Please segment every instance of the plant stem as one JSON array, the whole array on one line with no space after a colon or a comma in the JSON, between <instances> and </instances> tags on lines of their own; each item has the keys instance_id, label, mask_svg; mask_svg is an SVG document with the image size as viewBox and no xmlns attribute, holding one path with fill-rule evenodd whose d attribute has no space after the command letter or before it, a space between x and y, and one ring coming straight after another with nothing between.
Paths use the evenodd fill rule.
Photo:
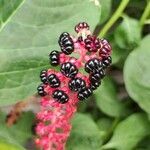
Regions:
<instances>
[{"instance_id":1,"label":"plant stem","mask_svg":"<svg viewBox=\"0 0 150 150\"><path fill-rule=\"evenodd\" d=\"M146 20L145 20L144 24L150 24L150 19Z\"/></svg>"},{"instance_id":2,"label":"plant stem","mask_svg":"<svg viewBox=\"0 0 150 150\"><path fill-rule=\"evenodd\" d=\"M122 0L119 6L113 15L110 19L106 24L99 34L100 37L104 37L107 32L110 28L117 20L122 14L122 13L126 7L129 1L130 0Z\"/></svg>"},{"instance_id":3,"label":"plant stem","mask_svg":"<svg viewBox=\"0 0 150 150\"><path fill-rule=\"evenodd\" d=\"M104 140L103 144L107 143L107 142L109 139L114 130L120 121L120 118L115 118L115 120L113 122L111 127L108 131L104 137L103 142Z\"/></svg>"},{"instance_id":4,"label":"plant stem","mask_svg":"<svg viewBox=\"0 0 150 150\"><path fill-rule=\"evenodd\" d=\"M147 4L147 6L146 6L144 11L140 19L140 25L143 26L145 22L145 21L150 14L150 0Z\"/></svg>"}]
</instances>

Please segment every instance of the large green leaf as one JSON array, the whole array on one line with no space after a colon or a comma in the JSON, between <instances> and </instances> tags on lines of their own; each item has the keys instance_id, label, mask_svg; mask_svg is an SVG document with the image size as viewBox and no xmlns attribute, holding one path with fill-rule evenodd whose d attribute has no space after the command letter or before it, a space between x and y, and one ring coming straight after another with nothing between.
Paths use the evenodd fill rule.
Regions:
<instances>
[{"instance_id":1,"label":"large green leaf","mask_svg":"<svg viewBox=\"0 0 150 150\"><path fill-rule=\"evenodd\" d=\"M114 132L114 134L109 142L102 147L104 149L109 149L126 150L132 150L137 144L137 143L150 133L150 122L149 124L148 120L144 114L133 114L119 124L116 128Z\"/></svg>"},{"instance_id":2,"label":"large green leaf","mask_svg":"<svg viewBox=\"0 0 150 150\"><path fill-rule=\"evenodd\" d=\"M0 0L0 29L1 31L3 27L4 28L7 23L7 21L9 20L9 16L10 18L14 13L15 15L15 13L19 7L23 2L23 0Z\"/></svg>"},{"instance_id":3,"label":"large green leaf","mask_svg":"<svg viewBox=\"0 0 150 150\"><path fill-rule=\"evenodd\" d=\"M73 127L71 133L71 135L68 141L67 146L67 150L92 150L90 149L98 150L100 149L101 143L102 142L101 139L100 132L97 126L94 122L89 116L81 114L77 113L79 114L76 114L72 121Z\"/></svg>"},{"instance_id":4,"label":"large green leaf","mask_svg":"<svg viewBox=\"0 0 150 150\"><path fill-rule=\"evenodd\" d=\"M99 0L99 1L101 5L101 11L100 24L104 23L110 16L111 8L112 0Z\"/></svg>"},{"instance_id":5,"label":"large green leaf","mask_svg":"<svg viewBox=\"0 0 150 150\"><path fill-rule=\"evenodd\" d=\"M150 135L146 137L137 145L136 150L150 150Z\"/></svg>"},{"instance_id":6,"label":"large green leaf","mask_svg":"<svg viewBox=\"0 0 150 150\"><path fill-rule=\"evenodd\" d=\"M13 16L10 18L8 23L5 27L0 34L0 105L12 104L36 92L36 87L39 83L39 79L38 75L41 69L49 67L48 60L48 55L51 50L55 49L59 49L57 42L59 36L62 31L67 31L72 33L76 24L81 21L87 21L93 30L96 25L100 14L100 7L95 5L95 3L88 0L75 0L77 1L69 0L43 0L45 1L37 0L26 0Z\"/></svg>"},{"instance_id":7,"label":"large green leaf","mask_svg":"<svg viewBox=\"0 0 150 150\"><path fill-rule=\"evenodd\" d=\"M127 110L124 104L118 99L117 94L116 88L113 82L110 78L105 78L102 82L101 86L98 88L94 94L96 98L96 102L98 107L99 107L101 111L110 116L115 117L123 116L127 114Z\"/></svg>"},{"instance_id":8,"label":"large green leaf","mask_svg":"<svg viewBox=\"0 0 150 150\"><path fill-rule=\"evenodd\" d=\"M140 46L129 55L125 63L124 70L124 77L126 88L130 96L137 102L139 106L149 114L150 114L150 68L149 63L150 65L150 35L143 39Z\"/></svg>"},{"instance_id":9,"label":"large green leaf","mask_svg":"<svg viewBox=\"0 0 150 150\"><path fill-rule=\"evenodd\" d=\"M3 150L25 150L23 147L16 145L13 143L14 144L1 140L0 141L0 149Z\"/></svg>"},{"instance_id":10,"label":"large green leaf","mask_svg":"<svg viewBox=\"0 0 150 150\"><path fill-rule=\"evenodd\" d=\"M116 30L114 36L115 34L115 40L117 44L120 48L127 49L131 50L132 49L136 47L140 43L141 37L141 26L140 28L138 20L131 18L127 16L124 16L123 18L123 22L120 24Z\"/></svg>"},{"instance_id":11,"label":"large green leaf","mask_svg":"<svg viewBox=\"0 0 150 150\"><path fill-rule=\"evenodd\" d=\"M5 115L2 113L0 113L0 149L5 150L1 147L10 147L10 149L14 150L16 148L16 150L20 150L24 149L21 145L26 143L27 139L31 138L32 137L32 133L31 128L33 123L34 117L33 113L29 112L25 113L24 113L16 124L10 127L7 127L5 123ZM13 148L14 146L14 149Z\"/></svg>"},{"instance_id":12,"label":"large green leaf","mask_svg":"<svg viewBox=\"0 0 150 150\"><path fill-rule=\"evenodd\" d=\"M97 122L97 124L100 130L101 136L104 140L105 137L111 129L112 123L113 122L112 119L111 119L107 117L108 118L100 118Z\"/></svg>"}]
</instances>

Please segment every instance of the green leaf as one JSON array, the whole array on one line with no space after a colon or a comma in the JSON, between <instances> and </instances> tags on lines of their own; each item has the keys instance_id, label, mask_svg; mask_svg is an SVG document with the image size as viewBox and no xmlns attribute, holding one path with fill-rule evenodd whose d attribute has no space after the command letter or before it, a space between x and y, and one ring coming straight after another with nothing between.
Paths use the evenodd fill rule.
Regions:
<instances>
[{"instance_id":1,"label":"green leaf","mask_svg":"<svg viewBox=\"0 0 150 150\"><path fill-rule=\"evenodd\" d=\"M69 0L43 0L45 1L37 0L26 0L13 16L9 20L8 24L3 29L0 34L0 105L5 105L14 103L31 95L36 92L36 88L40 81L39 78L39 74L40 70L49 67L48 55L51 50L55 49L59 50L58 45L58 37L63 31L67 31L72 33L76 24L81 21L85 21L88 22L92 30L98 24L98 20L94 18L99 18L100 12L100 7L95 5L95 3L88 0L75 0L77 1Z\"/></svg>"},{"instance_id":2,"label":"green leaf","mask_svg":"<svg viewBox=\"0 0 150 150\"><path fill-rule=\"evenodd\" d=\"M149 67L150 61L150 35L143 39L140 46L129 55L125 63L124 70L124 79L126 88L129 94L134 101L138 103L138 105L150 115L150 65Z\"/></svg>"},{"instance_id":3,"label":"green leaf","mask_svg":"<svg viewBox=\"0 0 150 150\"><path fill-rule=\"evenodd\" d=\"M101 11L100 24L104 23L104 22L110 17L111 9L112 0L99 0L101 7Z\"/></svg>"},{"instance_id":4,"label":"green leaf","mask_svg":"<svg viewBox=\"0 0 150 150\"><path fill-rule=\"evenodd\" d=\"M119 62L122 62L127 54L130 53L125 49L121 49L117 44L117 43L114 38L114 35L112 35L110 41L112 48L112 64L115 64Z\"/></svg>"},{"instance_id":5,"label":"green leaf","mask_svg":"<svg viewBox=\"0 0 150 150\"><path fill-rule=\"evenodd\" d=\"M138 20L131 18L127 16L123 16L123 21L118 27L115 32L114 37L115 35L115 40L117 44L120 48L131 50L136 47L137 47L141 40L141 26L140 28Z\"/></svg>"},{"instance_id":6,"label":"green leaf","mask_svg":"<svg viewBox=\"0 0 150 150\"><path fill-rule=\"evenodd\" d=\"M10 133L15 137L16 141L20 143L21 144L26 144L24 143L28 140L26 139L32 138L32 127L34 119L34 114L31 112L28 112L24 113L18 121L17 124L16 124L9 128Z\"/></svg>"},{"instance_id":7,"label":"green leaf","mask_svg":"<svg viewBox=\"0 0 150 150\"><path fill-rule=\"evenodd\" d=\"M5 123L5 118L6 116L4 114L0 113L0 146L2 146L7 147L5 146L10 145L12 148L13 150L13 146L16 147L18 147L19 149L20 150L24 149L21 145L26 143L27 139L31 138L32 136L31 128L33 123L34 116L33 113L29 112L25 113L21 116L21 117L16 124L10 127L7 127ZM19 150L17 148L15 149Z\"/></svg>"},{"instance_id":8,"label":"green leaf","mask_svg":"<svg viewBox=\"0 0 150 150\"><path fill-rule=\"evenodd\" d=\"M94 122L89 116L82 114L78 114L80 113L76 114L72 121L73 127L71 133L71 135L68 141L67 146L67 150L89 150L93 149L95 150L99 150L99 149L101 145L101 139L100 132L97 126Z\"/></svg>"},{"instance_id":9,"label":"green leaf","mask_svg":"<svg viewBox=\"0 0 150 150\"><path fill-rule=\"evenodd\" d=\"M19 7L23 2L23 0L1 0L0 3L0 29L1 31L4 26L5 28L5 24L6 26L8 19L9 21L9 17L10 17L16 12Z\"/></svg>"},{"instance_id":10,"label":"green leaf","mask_svg":"<svg viewBox=\"0 0 150 150\"><path fill-rule=\"evenodd\" d=\"M100 130L102 138L103 137L105 137L105 136L111 127L112 125L112 119L108 118L100 118L97 122L97 124Z\"/></svg>"},{"instance_id":11,"label":"green leaf","mask_svg":"<svg viewBox=\"0 0 150 150\"><path fill-rule=\"evenodd\" d=\"M115 86L113 82L110 78L105 78L102 82L101 86L98 88L94 94L96 99L97 106L99 107L101 111L108 115L113 117L117 117L126 115L127 111L128 111L125 106L117 97L116 87Z\"/></svg>"},{"instance_id":12,"label":"green leaf","mask_svg":"<svg viewBox=\"0 0 150 150\"><path fill-rule=\"evenodd\" d=\"M146 136L149 134L150 134L150 123L148 121L147 117L143 114L138 113L130 116L126 119L121 122L116 128L114 132L114 134L109 142L102 147L102 149L110 149L125 150L129 150L134 149L134 148L138 143L140 141Z\"/></svg>"},{"instance_id":13,"label":"green leaf","mask_svg":"<svg viewBox=\"0 0 150 150\"><path fill-rule=\"evenodd\" d=\"M136 150L150 150L150 136L145 137L138 145L137 144Z\"/></svg>"},{"instance_id":14,"label":"green leaf","mask_svg":"<svg viewBox=\"0 0 150 150\"><path fill-rule=\"evenodd\" d=\"M0 141L0 149L3 150L25 150L23 147L15 145L5 141L5 142L1 140Z\"/></svg>"},{"instance_id":15,"label":"green leaf","mask_svg":"<svg viewBox=\"0 0 150 150\"><path fill-rule=\"evenodd\" d=\"M121 59L124 55L125 51L119 48L116 44L112 44L112 50L113 48L112 57L112 64L115 64L119 62L120 60L121 62Z\"/></svg>"}]
</instances>

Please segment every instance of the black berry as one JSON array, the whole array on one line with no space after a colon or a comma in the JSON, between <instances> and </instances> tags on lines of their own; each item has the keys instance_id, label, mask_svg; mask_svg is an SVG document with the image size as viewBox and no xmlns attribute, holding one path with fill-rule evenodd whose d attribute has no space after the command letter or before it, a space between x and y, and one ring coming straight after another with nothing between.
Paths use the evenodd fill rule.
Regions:
<instances>
[{"instance_id":1,"label":"black berry","mask_svg":"<svg viewBox=\"0 0 150 150\"><path fill-rule=\"evenodd\" d=\"M63 91L61 90L55 90L52 95L54 99L58 102L62 104L67 103L69 99L68 95Z\"/></svg>"},{"instance_id":2,"label":"black berry","mask_svg":"<svg viewBox=\"0 0 150 150\"><path fill-rule=\"evenodd\" d=\"M55 50L53 50L49 55L50 64L53 66L55 66L59 65L59 52Z\"/></svg>"},{"instance_id":3,"label":"black berry","mask_svg":"<svg viewBox=\"0 0 150 150\"><path fill-rule=\"evenodd\" d=\"M65 32L61 34L59 38L59 41L58 42L60 46L63 53L67 55L71 54L74 50L74 44L72 39L69 34L70 33Z\"/></svg>"},{"instance_id":4,"label":"black berry","mask_svg":"<svg viewBox=\"0 0 150 150\"><path fill-rule=\"evenodd\" d=\"M59 38L59 42L65 37L67 37L71 35L67 32L63 32L60 36Z\"/></svg>"},{"instance_id":5,"label":"black berry","mask_svg":"<svg viewBox=\"0 0 150 150\"><path fill-rule=\"evenodd\" d=\"M84 88L86 89L81 89L83 90L79 91L77 98L78 96L78 99L82 101L82 100L86 99L92 95L92 92L91 88Z\"/></svg>"},{"instance_id":6,"label":"black berry","mask_svg":"<svg viewBox=\"0 0 150 150\"><path fill-rule=\"evenodd\" d=\"M90 88L93 90L97 89L97 87L99 87L101 83L101 81L100 81L104 76L103 75L103 71L99 71L101 72L92 73L90 74L89 79L91 83L90 84Z\"/></svg>"},{"instance_id":7,"label":"black berry","mask_svg":"<svg viewBox=\"0 0 150 150\"><path fill-rule=\"evenodd\" d=\"M50 86L50 87L55 88L56 88L60 86L60 81L58 77L54 74L50 74L48 77L48 82Z\"/></svg>"},{"instance_id":8,"label":"black berry","mask_svg":"<svg viewBox=\"0 0 150 150\"><path fill-rule=\"evenodd\" d=\"M63 63L61 66L61 73L67 77L72 78L73 78L77 75L78 71L77 67L73 64L69 62L65 62L67 63Z\"/></svg>"},{"instance_id":9,"label":"black berry","mask_svg":"<svg viewBox=\"0 0 150 150\"><path fill-rule=\"evenodd\" d=\"M91 73L89 77L90 82L93 83L100 81L101 77L102 78L100 73L98 72L94 73Z\"/></svg>"},{"instance_id":10,"label":"black berry","mask_svg":"<svg viewBox=\"0 0 150 150\"><path fill-rule=\"evenodd\" d=\"M77 77L78 78L71 79L69 82L69 88L73 91L79 91L84 88L86 87L86 85L85 81L81 78Z\"/></svg>"},{"instance_id":11,"label":"black berry","mask_svg":"<svg viewBox=\"0 0 150 150\"><path fill-rule=\"evenodd\" d=\"M101 78L101 79L105 77L105 72L102 68L98 73L100 74Z\"/></svg>"},{"instance_id":12,"label":"black berry","mask_svg":"<svg viewBox=\"0 0 150 150\"><path fill-rule=\"evenodd\" d=\"M42 70L40 74L41 82L44 82L42 83L47 84L47 70Z\"/></svg>"},{"instance_id":13,"label":"black berry","mask_svg":"<svg viewBox=\"0 0 150 150\"><path fill-rule=\"evenodd\" d=\"M94 82L90 84L90 88L93 90L95 90L101 85L101 81L96 81L98 82Z\"/></svg>"},{"instance_id":14,"label":"black berry","mask_svg":"<svg viewBox=\"0 0 150 150\"><path fill-rule=\"evenodd\" d=\"M95 58L92 58L94 59L90 59L87 63L86 61L85 67L85 71L89 73L92 72L99 72L102 68L102 63L99 59Z\"/></svg>"},{"instance_id":15,"label":"black berry","mask_svg":"<svg viewBox=\"0 0 150 150\"><path fill-rule=\"evenodd\" d=\"M109 57L103 59L102 62L103 64L103 68L107 68L109 65L110 67L110 65L112 61L112 60L111 56L107 56Z\"/></svg>"},{"instance_id":16,"label":"black berry","mask_svg":"<svg viewBox=\"0 0 150 150\"><path fill-rule=\"evenodd\" d=\"M47 94L44 90L44 85L42 84L38 86L37 89L39 95L42 96L42 97L47 95Z\"/></svg>"}]
</instances>

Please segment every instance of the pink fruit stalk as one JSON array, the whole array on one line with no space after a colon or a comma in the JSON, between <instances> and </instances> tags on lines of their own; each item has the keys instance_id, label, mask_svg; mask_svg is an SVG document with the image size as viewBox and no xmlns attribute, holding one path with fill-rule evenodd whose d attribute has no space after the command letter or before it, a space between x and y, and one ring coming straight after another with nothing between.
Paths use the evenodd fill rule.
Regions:
<instances>
[{"instance_id":1,"label":"pink fruit stalk","mask_svg":"<svg viewBox=\"0 0 150 150\"><path fill-rule=\"evenodd\" d=\"M101 80L105 75L105 71L107 67L111 64L111 56L110 58L111 51L111 47L108 42L104 39L100 39L90 34L88 23L83 22L75 25L75 30L77 33L77 37L70 36L70 34L64 31L60 36L58 42L61 48L61 52L55 50L50 53L49 57L51 65L56 66L60 66L60 71L50 69L46 70L42 70L40 75L42 84L38 86L38 94L42 97L40 103L41 107L41 111L37 115L38 125L37 123L36 129L37 137L35 141L38 147L44 150L64 150L66 142L70 134L71 126L70 122L73 115L77 109L77 104L79 101L83 101L89 97L97 87L101 84ZM80 72L78 71L84 68L85 72ZM68 56L73 53L75 55Z\"/></svg>"}]
</instances>

